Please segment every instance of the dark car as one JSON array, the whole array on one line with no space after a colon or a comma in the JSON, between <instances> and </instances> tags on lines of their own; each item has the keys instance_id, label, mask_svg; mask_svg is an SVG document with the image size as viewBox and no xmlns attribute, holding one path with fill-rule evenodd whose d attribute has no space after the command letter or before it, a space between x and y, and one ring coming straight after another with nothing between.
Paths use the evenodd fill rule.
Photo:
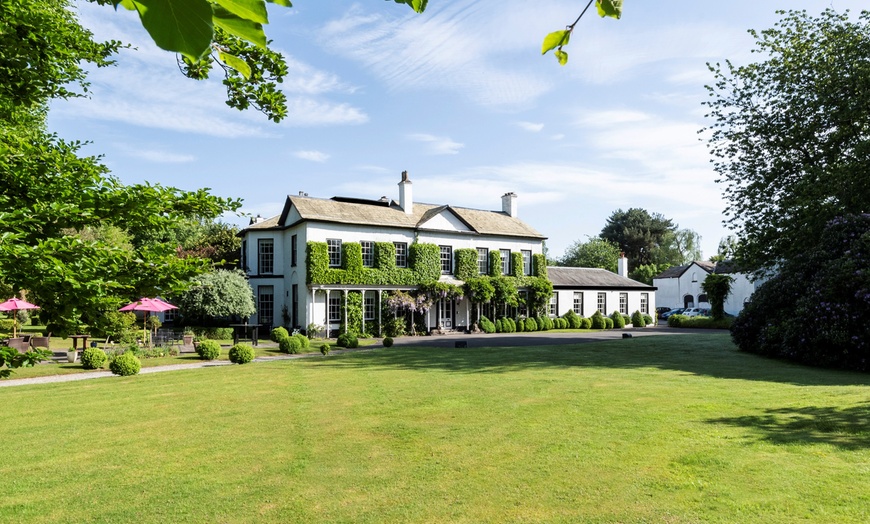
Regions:
<instances>
[{"instance_id":1,"label":"dark car","mask_svg":"<svg viewBox=\"0 0 870 524\"><path fill-rule=\"evenodd\" d=\"M656 308L657 319L658 318L663 318L662 315L667 312L671 311L671 308L663 306L661 306Z\"/></svg>"},{"instance_id":2,"label":"dark car","mask_svg":"<svg viewBox=\"0 0 870 524\"><path fill-rule=\"evenodd\" d=\"M673 309L666 312L661 315L661 318L666 320L668 318L672 315L677 314L681 314L687 308L676 308L678 309Z\"/></svg>"}]
</instances>

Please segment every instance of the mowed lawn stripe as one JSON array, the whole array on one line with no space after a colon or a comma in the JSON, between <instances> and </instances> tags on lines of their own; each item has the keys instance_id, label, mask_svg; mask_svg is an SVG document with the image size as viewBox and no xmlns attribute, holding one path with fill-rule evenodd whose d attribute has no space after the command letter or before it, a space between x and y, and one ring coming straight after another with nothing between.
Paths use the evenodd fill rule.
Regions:
<instances>
[{"instance_id":1,"label":"mowed lawn stripe","mask_svg":"<svg viewBox=\"0 0 870 524\"><path fill-rule=\"evenodd\" d=\"M4 442L17 444L0 472L10 482L0 500L0 520L14 522L679 522L866 522L870 517L868 399L870 376L802 367L737 353L724 335L679 335L567 346L469 349L396 348L336 356L104 380L5 389Z\"/></svg>"}]
</instances>

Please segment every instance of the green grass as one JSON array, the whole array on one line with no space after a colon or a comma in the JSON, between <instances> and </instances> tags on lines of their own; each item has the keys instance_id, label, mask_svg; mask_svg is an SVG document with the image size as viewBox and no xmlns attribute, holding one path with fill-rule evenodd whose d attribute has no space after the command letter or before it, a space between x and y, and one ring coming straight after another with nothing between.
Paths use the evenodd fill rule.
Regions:
<instances>
[{"instance_id":1,"label":"green grass","mask_svg":"<svg viewBox=\"0 0 870 524\"><path fill-rule=\"evenodd\" d=\"M0 510L1 522L372 522L584 522L599 523L868 522L870 512L870 376L802 367L736 352L725 334L646 337L571 346L471 349L396 348L317 358L3 389L3 441L7 447L0 468L4 484Z\"/></svg>"}]
</instances>

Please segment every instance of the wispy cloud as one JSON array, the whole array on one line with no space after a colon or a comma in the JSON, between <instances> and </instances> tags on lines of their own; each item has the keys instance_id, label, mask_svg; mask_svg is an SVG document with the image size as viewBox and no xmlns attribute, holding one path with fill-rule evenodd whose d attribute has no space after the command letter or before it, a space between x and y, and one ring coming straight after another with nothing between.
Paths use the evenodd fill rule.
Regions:
<instances>
[{"instance_id":1,"label":"wispy cloud","mask_svg":"<svg viewBox=\"0 0 870 524\"><path fill-rule=\"evenodd\" d=\"M519 127L524 130L537 133L541 131L544 127L544 123L535 123L523 121L519 121L519 122L514 123Z\"/></svg>"},{"instance_id":2,"label":"wispy cloud","mask_svg":"<svg viewBox=\"0 0 870 524\"><path fill-rule=\"evenodd\" d=\"M441 137L428 134L418 133L416 134L411 134L406 137L410 140L425 143L427 146L427 153L434 155L449 155L458 154L459 150L463 148L464 144L456 142L448 137Z\"/></svg>"},{"instance_id":3,"label":"wispy cloud","mask_svg":"<svg viewBox=\"0 0 870 524\"><path fill-rule=\"evenodd\" d=\"M156 163L189 163L196 161L196 156L189 154L180 154L158 149L132 148L123 144L116 144L115 147L130 157L137 158Z\"/></svg>"},{"instance_id":4,"label":"wispy cloud","mask_svg":"<svg viewBox=\"0 0 870 524\"><path fill-rule=\"evenodd\" d=\"M322 163L329 159L330 155L327 154L320 151L312 150L300 150L293 153L295 157L305 160Z\"/></svg>"}]
</instances>

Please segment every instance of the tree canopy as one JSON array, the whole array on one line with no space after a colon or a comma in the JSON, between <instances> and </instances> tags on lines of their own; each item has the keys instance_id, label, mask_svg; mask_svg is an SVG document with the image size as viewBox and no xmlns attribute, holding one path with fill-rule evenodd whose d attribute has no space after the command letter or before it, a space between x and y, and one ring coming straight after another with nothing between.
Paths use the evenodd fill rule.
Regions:
<instances>
[{"instance_id":1,"label":"tree canopy","mask_svg":"<svg viewBox=\"0 0 870 524\"><path fill-rule=\"evenodd\" d=\"M645 265L653 263L654 251L662 245L667 237L675 233L676 227L671 220L658 213L651 214L643 208L631 208L626 211L619 209L615 211L608 217L599 237L614 243L626 254L633 265Z\"/></svg>"},{"instance_id":2,"label":"tree canopy","mask_svg":"<svg viewBox=\"0 0 870 524\"><path fill-rule=\"evenodd\" d=\"M561 266L596 268L606 269L613 272L617 272L617 262L619 257L620 249L619 245L613 242L597 237L589 238L586 242L576 241L566 250L565 254L559 262Z\"/></svg>"},{"instance_id":3,"label":"tree canopy","mask_svg":"<svg viewBox=\"0 0 870 524\"><path fill-rule=\"evenodd\" d=\"M727 201L726 222L742 240L736 247L737 259L746 270L763 271L804 254L816 245L827 223L839 216L870 211L870 87L870 12L864 11L854 21L828 8L817 18L803 11L779 11L783 18L770 29L750 32L756 40L756 54L766 59L740 67L728 62L709 66L716 80L709 88L709 148Z\"/></svg>"}]
</instances>

